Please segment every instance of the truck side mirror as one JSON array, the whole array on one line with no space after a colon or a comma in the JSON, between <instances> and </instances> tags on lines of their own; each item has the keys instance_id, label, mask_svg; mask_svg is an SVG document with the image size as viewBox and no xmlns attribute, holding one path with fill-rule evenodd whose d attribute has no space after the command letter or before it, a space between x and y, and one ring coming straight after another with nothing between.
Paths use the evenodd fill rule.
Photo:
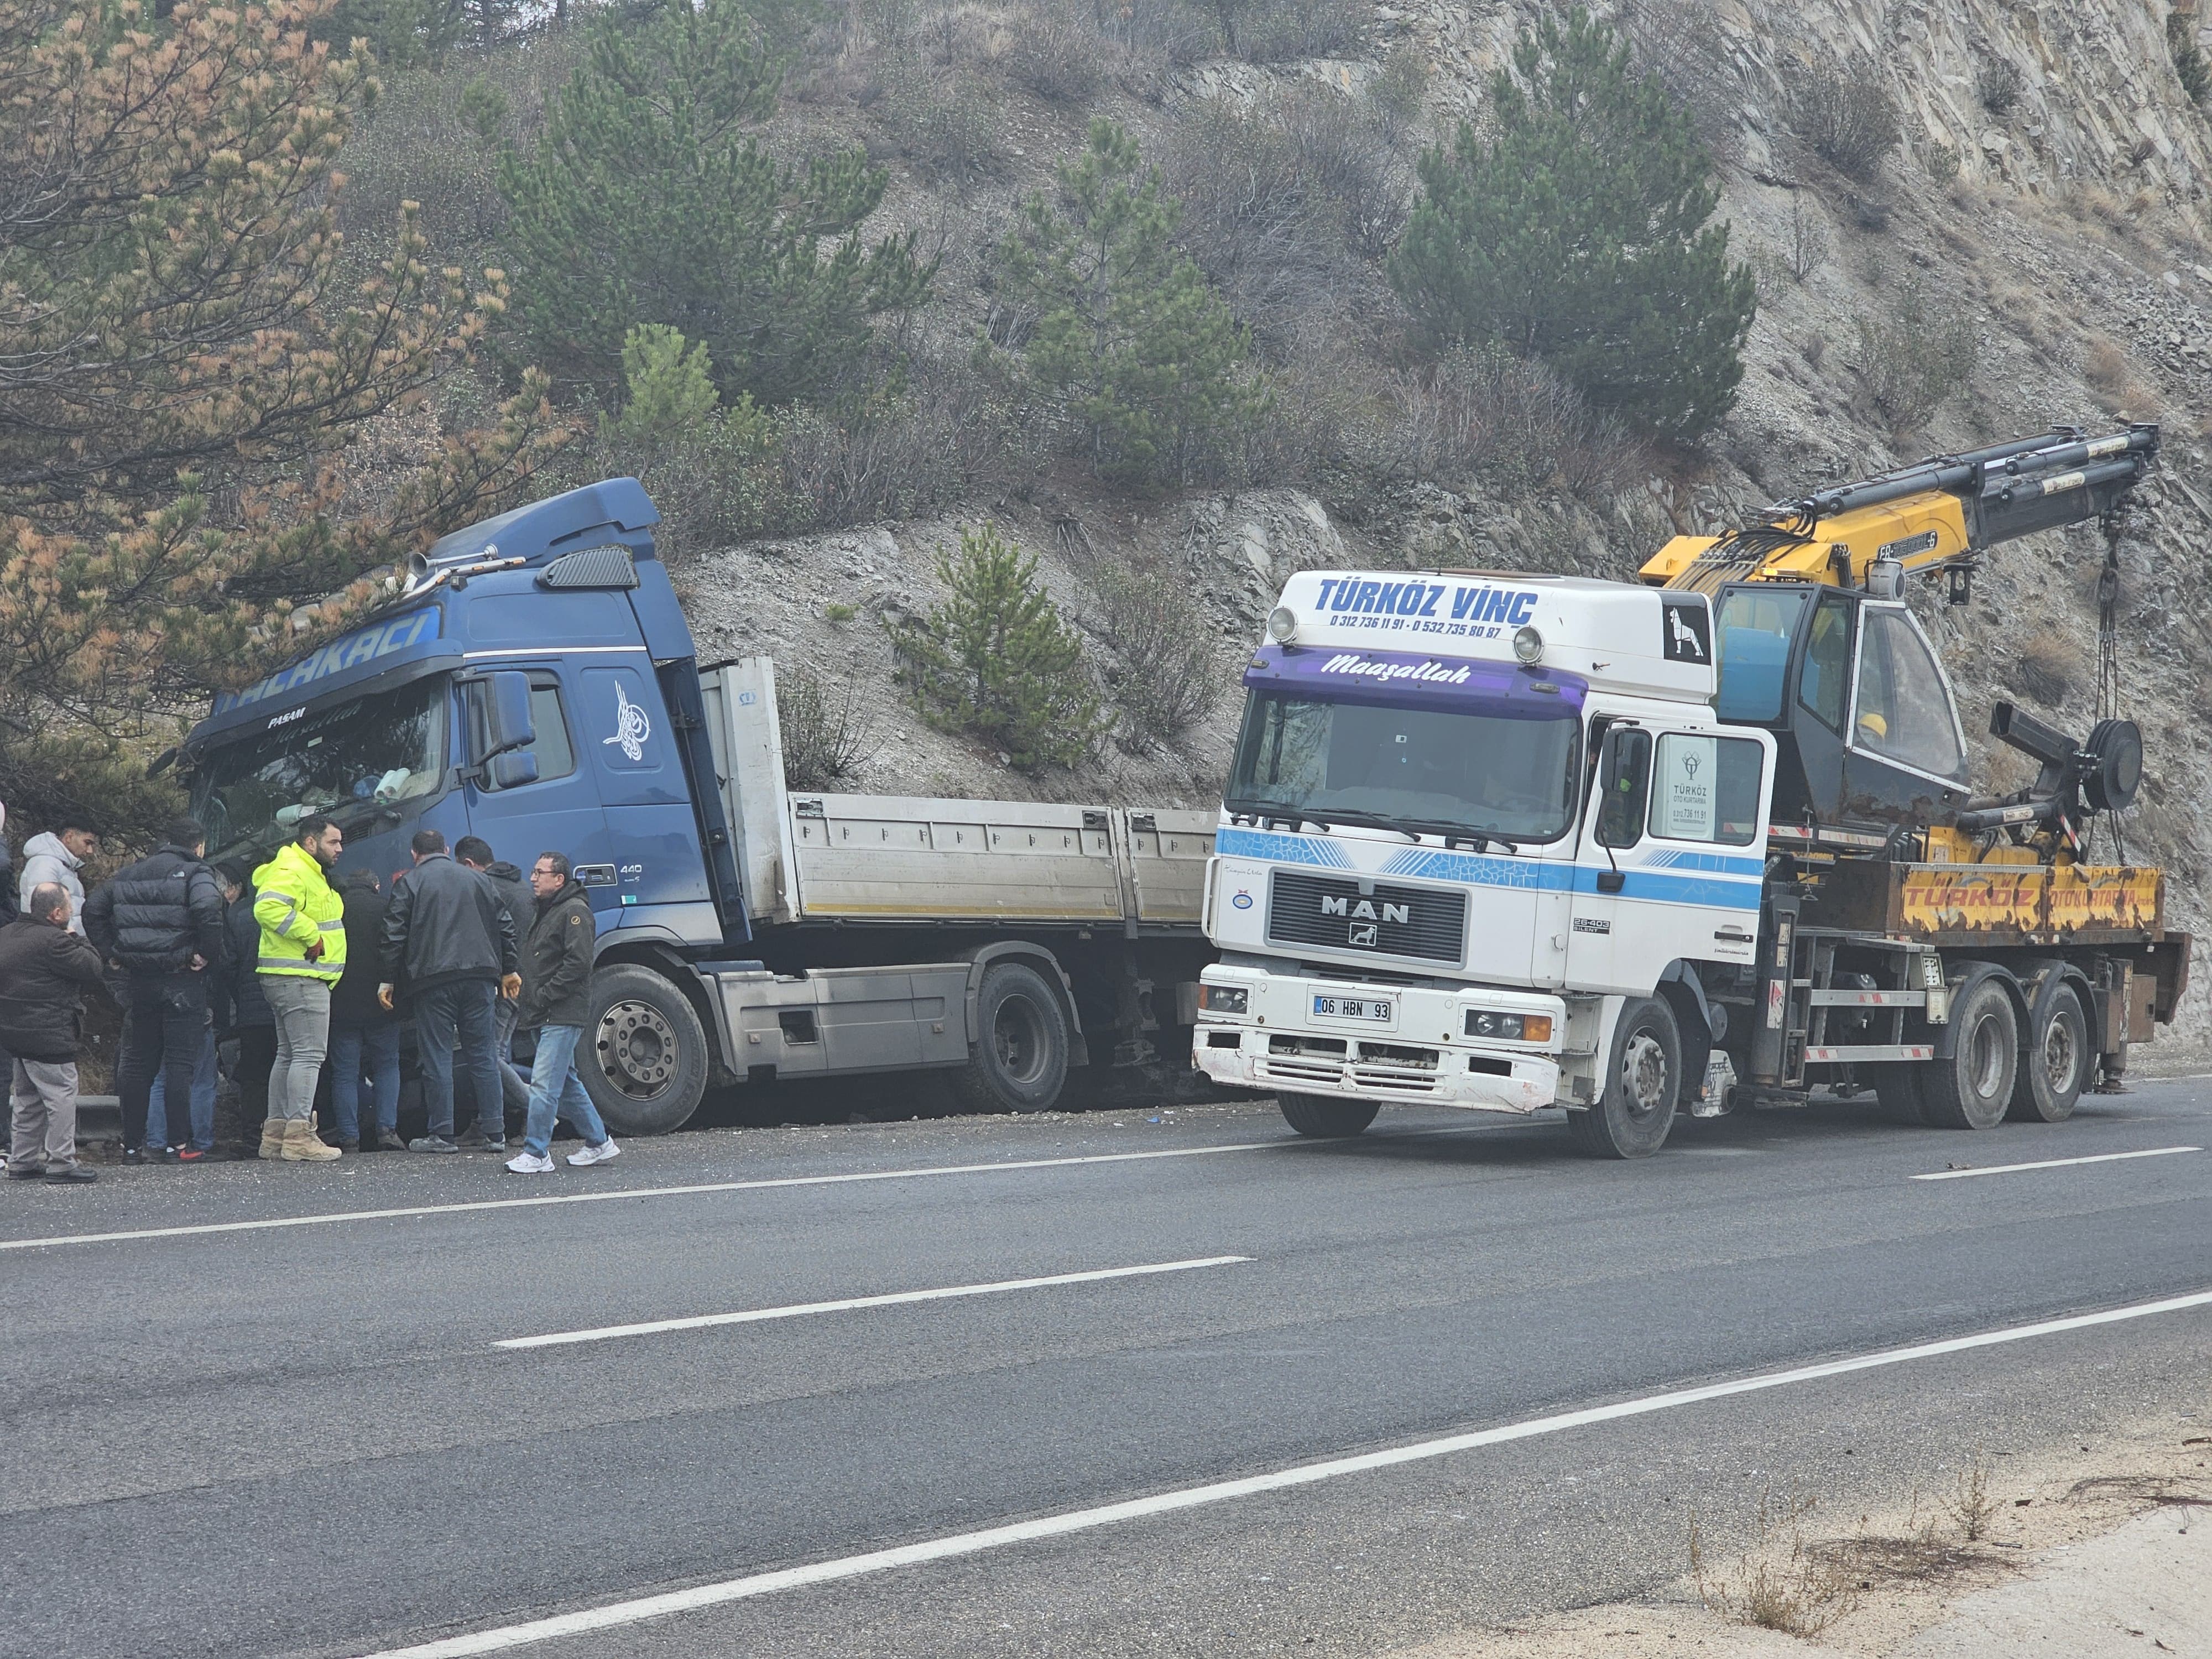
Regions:
<instances>
[{"instance_id":1,"label":"truck side mirror","mask_svg":"<svg viewBox=\"0 0 2212 1659\"><path fill-rule=\"evenodd\" d=\"M1595 835L1599 844L1611 848L1633 847L1641 838L1649 792L1652 744L1650 734L1636 727L1615 726L1606 737L1599 775L1600 800Z\"/></svg>"},{"instance_id":2,"label":"truck side mirror","mask_svg":"<svg viewBox=\"0 0 2212 1659\"><path fill-rule=\"evenodd\" d=\"M487 762L531 744L535 738L530 678L526 672L495 671L484 677L483 721L484 749L478 760Z\"/></svg>"},{"instance_id":3,"label":"truck side mirror","mask_svg":"<svg viewBox=\"0 0 2212 1659\"><path fill-rule=\"evenodd\" d=\"M510 752L495 757L487 768L489 781L494 788L502 790L535 782L539 776L538 757L533 752Z\"/></svg>"}]
</instances>

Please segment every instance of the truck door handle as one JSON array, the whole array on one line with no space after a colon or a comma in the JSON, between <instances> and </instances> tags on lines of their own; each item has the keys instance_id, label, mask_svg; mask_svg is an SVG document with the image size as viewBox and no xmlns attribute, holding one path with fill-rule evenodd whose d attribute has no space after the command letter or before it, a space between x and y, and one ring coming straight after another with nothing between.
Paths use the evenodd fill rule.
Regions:
<instances>
[{"instance_id":1,"label":"truck door handle","mask_svg":"<svg viewBox=\"0 0 2212 1659\"><path fill-rule=\"evenodd\" d=\"M1756 942L1753 936L1733 930L1718 930L1714 933L1713 937L1717 941L1740 944L1752 944Z\"/></svg>"},{"instance_id":2,"label":"truck door handle","mask_svg":"<svg viewBox=\"0 0 2212 1659\"><path fill-rule=\"evenodd\" d=\"M617 877L615 866L611 864L581 864L574 866L572 872L579 884L586 886L617 885Z\"/></svg>"}]
</instances>

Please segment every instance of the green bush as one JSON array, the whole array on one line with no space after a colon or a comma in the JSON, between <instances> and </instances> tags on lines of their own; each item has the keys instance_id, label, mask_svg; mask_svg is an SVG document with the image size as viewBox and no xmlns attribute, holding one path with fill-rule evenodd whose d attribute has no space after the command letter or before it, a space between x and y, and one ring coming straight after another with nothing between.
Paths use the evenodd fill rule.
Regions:
<instances>
[{"instance_id":1,"label":"green bush","mask_svg":"<svg viewBox=\"0 0 2212 1659\"><path fill-rule=\"evenodd\" d=\"M512 215L503 239L516 315L538 359L565 382L611 394L620 382L622 340L634 323L662 323L708 346L725 402L749 394L769 404L815 393L854 369L870 346L872 316L911 309L926 300L936 265L920 258L911 234L865 245L859 228L881 200L887 177L856 149L821 155L801 167L777 162L753 135L775 108L783 63L776 37L736 0L664 7L645 24L627 27L611 15L595 25L585 60L557 98L532 149L510 144L502 153L500 183Z\"/></svg>"},{"instance_id":2,"label":"green bush","mask_svg":"<svg viewBox=\"0 0 2212 1659\"><path fill-rule=\"evenodd\" d=\"M682 441L700 434L720 404L705 343L688 343L680 331L665 325L641 324L629 331L621 349L626 393L625 404L615 426L623 437L643 442Z\"/></svg>"},{"instance_id":3,"label":"green bush","mask_svg":"<svg viewBox=\"0 0 2212 1659\"><path fill-rule=\"evenodd\" d=\"M1462 122L1451 150L1431 149L1419 167L1423 191L1388 271L1429 348L1493 340L1547 362L1598 406L1620 411L1664 436L1689 439L1711 428L1730 408L1743 370L1739 355L1756 307L1753 274L1729 258L1728 226L1708 224L1719 198L1709 157L1688 116L1654 76L1632 73L1626 45L1577 9L1563 28L1550 18L1520 39L1514 53L1515 75L1501 71L1492 81L1496 136L1486 139Z\"/></svg>"},{"instance_id":4,"label":"green bush","mask_svg":"<svg viewBox=\"0 0 2212 1659\"><path fill-rule=\"evenodd\" d=\"M1198 265L1173 244L1180 212L1124 130L1103 118L1094 121L1082 156L1058 170L1064 211L1032 195L1018 230L1002 246L1006 299L1033 319L1023 346L1027 369L1040 390L1060 400L1084 432L1093 465L1100 472L1131 478L1187 482L1215 451L1218 434L1248 421L1264 399L1244 369L1249 342Z\"/></svg>"},{"instance_id":5,"label":"green bush","mask_svg":"<svg viewBox=\"0 0 2212 1659\"><path fill-rule=\"evenodd\" d=\"M941 729L969 733L995 744L1018 769L1073 764L1092 750L1102 727L1099 702L1086 669L1082 636L1067 623L1036 579L1036 563L987 526L978 532L963 530L957 555L940 550L936 564L950 596L924 616L890 628L902 673L923 717Z\"/></svg>"}]
</instances>

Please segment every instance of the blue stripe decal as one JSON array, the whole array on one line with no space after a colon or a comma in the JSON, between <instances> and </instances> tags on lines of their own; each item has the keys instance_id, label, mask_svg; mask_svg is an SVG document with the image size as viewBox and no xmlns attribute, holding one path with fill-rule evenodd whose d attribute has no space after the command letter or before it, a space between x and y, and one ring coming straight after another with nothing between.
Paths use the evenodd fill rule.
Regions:
<instances>
[{"instance_id":1,"label":"blue stripe decal","mask_svg":"<svg viewBox=\"0 0 2212 1659\"><path fill-rule=\"evenodd\" d=\"M1701 872L1680 875L1647 865L1623 864L1624 888L1619 894L1599 895L1596 880L1607 866L1572 865L1559 861L1474 854L1408 847L1394 849L1376 873L1449 883L1471 887L1529 892L1570 892L1613 898L1756 911L1762 894L1760 860L1695 853L1668 854L1667 860ZM1342 844L1319 837L1224 828L1216 833L1217 854L1347 871L1353 869ZM1724 870L1705 873L1707 865L1727 866Z\"/></svg>"},{"instance_id":2,"label":"blue stripe decal","mask_svg":"<svg viewBox=\"0 0 2212 1659\"><path fill-rule=\"evenodd\" d=\"M1756 857L1743 857L1680 849L1665 849L1645 854L1638 862L1650 867L1680 869L1747 877L1760 877L1764 870L1763 860Z\"/></svg>"},{"instance_id":3,"label":"blue stripe decal","mask_svg":"<svg viewBox=\"0 0 2212 1659\"><path fill-rule=\"evenodd\" d=\"M1339 869L1351 869L1349 856L1338 842L1318 837L1227 828L1216 831L1215 849L1218 855L1263 859L1279 862Z\"/></svg>"}]
</instances>

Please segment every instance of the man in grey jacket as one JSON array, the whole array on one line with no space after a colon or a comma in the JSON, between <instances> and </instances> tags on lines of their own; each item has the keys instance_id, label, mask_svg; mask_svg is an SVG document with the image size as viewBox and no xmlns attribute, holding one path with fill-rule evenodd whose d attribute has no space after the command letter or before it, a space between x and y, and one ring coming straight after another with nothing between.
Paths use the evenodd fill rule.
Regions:
<instances>
[{"instance_id":1,"label":"man in grey jacket","mask_svg":"<svg viewBox=\"0 0 2212 1659\"><path fill-rule=\"evenodd\" d=\"M512 918L489 879L451 858L442 833L424 829L411 839L416 866L395 882L383 929L379 1002L391 1011L395 987L404 976L414 1009L428 1132L408 1145L411 1152L455 1153L453 1081L456 1043L479 1101L501 1099L501 1081L496 1060L495 1005L501 995L511 1000L521 994L520 943ZM486 1127L480 1149L504 1152L504 1123Z\"/></svg>"},{"instance_id":2,"label":"man in grey jacket","mask_svg":"<svg viewBox=\"0 0 2212 1659\"><path fill-rule=\"evenodd\" d=\"M64 817L57 830L37 835L26 842L23 865L18 877L19 906L27 912L30 894L38 884L51 883L62 886L70 901L70 931L82 936L86 933L82 918L86 894L80 872L86 860L98 854L99 836L76 817Z\"/></svg>"}]
</instances>

